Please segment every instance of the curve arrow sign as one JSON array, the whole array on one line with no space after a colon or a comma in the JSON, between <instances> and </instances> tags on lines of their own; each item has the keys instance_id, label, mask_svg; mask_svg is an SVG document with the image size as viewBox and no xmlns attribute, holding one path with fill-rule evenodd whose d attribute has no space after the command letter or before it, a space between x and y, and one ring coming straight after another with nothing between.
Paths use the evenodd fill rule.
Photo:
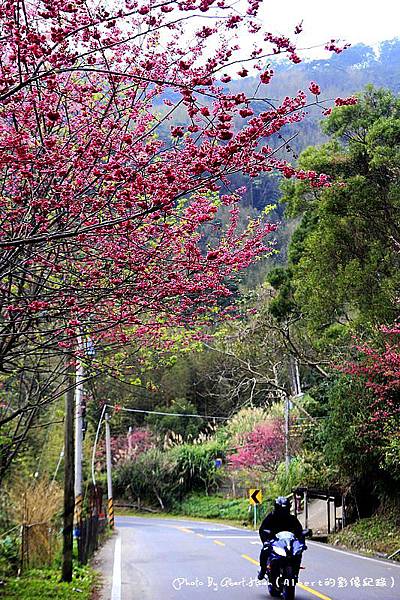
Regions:
<instances>
[{"instance_id":1,"label":"curve arrow sign","mask_svg":"<svg viewBox=\"0 0 400 600\"><path fill-rule=\"evenodd\" d=\"M258 489L250 489L249 492L249 500L252 505L258 505L262 503L262 490Z\"/></svg>"}]
</instances>

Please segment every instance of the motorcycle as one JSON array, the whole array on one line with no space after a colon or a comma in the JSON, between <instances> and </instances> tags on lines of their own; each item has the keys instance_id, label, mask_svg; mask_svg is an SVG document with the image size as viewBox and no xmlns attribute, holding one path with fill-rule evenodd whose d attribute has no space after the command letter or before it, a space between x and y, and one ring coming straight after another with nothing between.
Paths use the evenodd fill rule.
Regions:
<instances>
[{"instance_id":1,"label":"motorcycle","mask_svg":"<svg viewBox=\"0 0 400 600\"><path fill-rule=\"evenodd\" d=\"M303 553L307 548L306 544L295 537L293 533L286 531L282 531L269 541L264 543L264 548L269 551L267 566L267 572L269 583L268 587L270 596L281 597L285 600L295 600L295 588L298 581L298 577ZM304 538L311 535L311 531L307 529L303 531ZM268 534L269 530L263 530Z\"/></svg>"}]
</instances>

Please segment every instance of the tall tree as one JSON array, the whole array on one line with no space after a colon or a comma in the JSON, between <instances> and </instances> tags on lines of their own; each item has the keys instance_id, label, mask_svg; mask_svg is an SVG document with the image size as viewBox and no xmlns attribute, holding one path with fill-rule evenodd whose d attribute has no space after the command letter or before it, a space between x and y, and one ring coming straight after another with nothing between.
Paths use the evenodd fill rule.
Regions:
<instances>
[{"instance_id":1,"label":"tall tree","mask_svg":"<svg viewBox=\"0 0 400 600\"><path fill-rule=\"evenodd\" d=\"M371 324L390 323L396 318L398 310L396 299L400 283L398 245L400 237L400 156L399 152L400 132L400 101L390 92L369 87L360 96L358 104L336 107L323 125L324 131L332 136L332 140L320 147L312 147L302 153L298 164L304 169L322 170L330 176L332 186L313 191L305 182L287 183L284 187L284 201L288 203L288 214L302 219L292 238L288 254L289 260L287 270L278 270L271 273L270 280L278 293L272 304L272 313L281 318L293 313L313 332L316 343L333 341L337 344L341 334L360 325L367 327Z\"/></svg>"}]
</instances>

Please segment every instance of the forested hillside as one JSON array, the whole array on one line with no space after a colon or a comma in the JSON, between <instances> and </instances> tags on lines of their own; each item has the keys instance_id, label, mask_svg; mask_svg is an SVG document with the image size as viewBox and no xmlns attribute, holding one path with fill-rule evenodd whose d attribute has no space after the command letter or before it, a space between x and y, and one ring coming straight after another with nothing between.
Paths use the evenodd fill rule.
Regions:
<instances>
[{"instance_id":1,"label":"forested hillside","mask_svg":"<svg viewBox=\"0 0 400 600\"><path fill-rule=\"evenodd\" d=\"M316 81L322 90L321 101L349 95L360 92L369 84L390 90L397 95L400 90L400 40L396 39L381 43L378 49L362 44L353 45L344 52L332 55L328 60L305 60L298 66L281 60L275 67L276 74L266 87L272 101L278 100L299 90L308 88L311 81ZM323 109L329 102L322 102L321 107L311 106L306 120L293 126L287 126L279 133L279 140L282 145L281 157L297 161L301 152L310 146L317 146L328 141L329 137L323 125ZM270 205L276 205L278 200L282 195L280 188L280 178L275 175L265 175L255 178L245 177L238 175L232 179L235 185L242 185L247 188L241 203L250 212L254 209L259 211ZM285 263L287 259L287 246L292 233L292 225L284 212L284 205L280 201L271 214L271 218L283 224L277 232L277 248L280 252L271 261L279 264ZM256 80L248 76L244 79L233 79L229 84L230 88L235 91L244 90L248 95L258 90ZM247 276L248 286L252 287L261 281L271 264L270 259L267 264L252 269ZM270 66L274 68L273 61Z\"/></svg>"}]
</instances>

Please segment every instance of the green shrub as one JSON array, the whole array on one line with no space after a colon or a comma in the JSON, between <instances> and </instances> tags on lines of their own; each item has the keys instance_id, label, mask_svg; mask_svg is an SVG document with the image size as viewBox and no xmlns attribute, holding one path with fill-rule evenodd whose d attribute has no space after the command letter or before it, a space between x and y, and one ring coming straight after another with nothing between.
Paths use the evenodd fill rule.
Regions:
<instances>
[{"instance_id":1,"label":"green shrub","mask_svg":"<svg viewBox=\"0 0 400 600\"><path fill-rule=\"evenodd\" d=\"M319 487L329 487L334 484L337 478L337 472L335 468L326 464L323 455L318 452L304 451L300 454L291 460L288 472L286 472L286 464L282 462L278 468L276 479L276 483L279 495L287 495L291 493L293 489L298 486Z\"/></svg>"},{"instance_id":2,"label":"green shrub","mask_svg":"<svg viewBox=\"0 0 400 600\"><path fill-rule=\"evenodd\" d=\"M175 464L175 474L176 482L179 486L181 497L186 494L194 491L203 492L207 494L216 490L221 479L221 471L215 467L215 458L224 458L224 454L219 444L214 441L210 441L203 444L186 444L174 447L168 453L172 458Z\"/></svg>"},{"instance_id":3,"label":"green shrub","mask_svg":"<svg viewBox=\"0 0 400 600\"><path fill-rule=\"evenodd\" d=\"M20 548L20 537L13 532L13 533L0 538L0 577L4 577L16 573L19 564Z\"/></svg>"},{"instance_id":4,"label":"green shrub","mask_svg":"<svg viewBox=\"0 0 400 600\"><path fill-rule=\"evenodd\" d=\"M163 509L169 507L173 501L177 493L178 483L176 475L176 463L173 459L170 452L162 452L156 449L152 449L142 454L133 461L125 462L114 471L114 479L115 495L120 497L137 499L152 504L158 504Z\"/></svg>"},{"instance_id":5,"label":"green shrub","mask_svg":"<svg viewBox=\"0 0 400 600\"><path fill-rule=\"evenodd\" d=\"M7 579L1 597L4 600L51 600L55 599L60 600L89 600L91 597L96 578L94 571L88 567L81 567L74 567L73 579L71 583L64 583L60 582L60 573L59 569L50 569L32 570L26 573L21 577L17 578Z\"/></svg>"},{"instance_id":6,"label":"green shrub","mask_svg":"<svg viewBox=\"0 0 400 600\"><path fill-rule=\"evenodd\" d=\"M228 519L234 521L247 522L251 516L249 512L249 503L247 499L228 499L218 495L207 496L196 494L192 494L180 503L174 505L174 512L185 515L200 518Z\"/></svg>"},{"instance_id":7,"label":"green shrub","mask_svg":"<svg viewBox=\"0 0 400 600\"><path fill-rule=\"evenodd\" d=\"M174 501L181 501L186 494L196 491L208 494L217 489L221 476L221 471L215 467L215 459L224 457L218 443L213 441L200 444L183 444L163 452L154 448L142 454L133 461L123 463L115 469L114 476L115 496L143 501L153 505L158 504L162 509L170 507Z\"/></svg>"}]
</instances>

